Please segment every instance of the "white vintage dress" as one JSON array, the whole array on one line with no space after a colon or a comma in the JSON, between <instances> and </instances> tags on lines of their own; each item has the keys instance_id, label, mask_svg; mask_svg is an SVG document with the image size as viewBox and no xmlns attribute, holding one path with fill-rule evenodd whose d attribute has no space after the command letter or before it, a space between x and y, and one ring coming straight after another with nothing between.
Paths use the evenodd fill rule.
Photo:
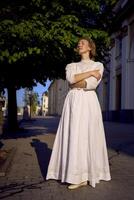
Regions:
<instances>
[{"instance_id":1,"label":"white vintage dress","mask_svg":"<svg viewBox=\"0 0 134 200\"><path fill-rule=\"evenodd\" d=\"M87 86L85 89L70 89L66 97L63 108L52 152L48 168L46 179L55 179L72 184L78 184L85 181L89 181L89 183L93 188L101 180L109 181L111 179L110 174L108 158L105 136L100 106L95 90L101 80L97 82L97 78L91 77L87 79L86 78ZM99 62L95 62L91 60L85 60L75 63L68 64L66 67L66 78L69 83L74 83L74 74L85 72L90 70L99 69L102 76L103 73L103 64Z\"/></svg>"}]
</instances>

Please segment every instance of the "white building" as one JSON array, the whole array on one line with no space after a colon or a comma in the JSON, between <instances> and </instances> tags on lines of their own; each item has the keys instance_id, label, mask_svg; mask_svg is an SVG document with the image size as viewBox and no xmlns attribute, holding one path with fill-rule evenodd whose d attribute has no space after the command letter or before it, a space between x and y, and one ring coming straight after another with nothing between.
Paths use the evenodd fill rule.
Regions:
<instances>
[{"instance_id":1,"label":"white building","mask_svg":"<svg viewBox=\"0 0 134 200\"><path fill-rule=\"evenodd\" d=\"M69 89L67 81L60 79L58 80L56 80L52 82L49 88L48 93L48 97L49 101L48 106L48 114L51 115L61 115L62 110L64 101L66 96Z\"/></svg>"},{"instance_id":2,"label":"white building","mask_svg":"<svg viewBox=\"0 0 134 200\"><path fill-rule=\"evenodd\" d=\"M124 122L134 122L134 88L133 90L134 84L134 1L124 0L120 0L115 7L116 16L115 31L111 36L112 40L112 45L110 53L111 55L109 63L107 65L108 69L106 75L103 80L103 83L99 89L100 99L102 103L102 107L104 115L104 119L107 120L117 121Z\"/></svg>"},{"instance_id":3,"label":"white building","mask_svg":"<svg viewBox=\"0 0 134 200\"><path fill-rule=\"evenodd\" d=\"M48 113L48 92L44 92L42 95L42 109L43 115L47 115Z\"/></svg>"}]
</instances>

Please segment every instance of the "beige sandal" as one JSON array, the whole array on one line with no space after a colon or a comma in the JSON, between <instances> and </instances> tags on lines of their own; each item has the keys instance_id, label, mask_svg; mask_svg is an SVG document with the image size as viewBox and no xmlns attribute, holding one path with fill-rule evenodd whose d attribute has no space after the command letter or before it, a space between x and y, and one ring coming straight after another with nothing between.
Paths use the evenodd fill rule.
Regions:
<instances>
[{"instance_id":1,"label":"beige sandal","mask_svg":"<svg viewBox=\"0 0 134 200\"><path fill-rule=\"evenodd\" d=\"M84 182L83 182L79 184L72 184L68 186L68 190L69 189L71 190L76 189L80 187L85 186L89 183L86 181Z\"/></svg>"}]
</instances>

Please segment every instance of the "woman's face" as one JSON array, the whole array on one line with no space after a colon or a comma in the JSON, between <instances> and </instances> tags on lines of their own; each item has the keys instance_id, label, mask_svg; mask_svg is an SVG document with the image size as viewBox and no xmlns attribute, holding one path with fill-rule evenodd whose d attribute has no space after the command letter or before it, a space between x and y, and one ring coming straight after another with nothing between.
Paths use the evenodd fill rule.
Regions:
<instances>
[{"instance_id":1,"label":"woman's face","mask_svg":"<svg viewBox=\"0 0 134 200\"><path fill-rule=\"evenodd\" d=\"M91 49L89 45L89 42L85 39L81 39L78 43L77 48L79 55L81 55L88 52L89 53Z\"/></svg>"}]
</instances>

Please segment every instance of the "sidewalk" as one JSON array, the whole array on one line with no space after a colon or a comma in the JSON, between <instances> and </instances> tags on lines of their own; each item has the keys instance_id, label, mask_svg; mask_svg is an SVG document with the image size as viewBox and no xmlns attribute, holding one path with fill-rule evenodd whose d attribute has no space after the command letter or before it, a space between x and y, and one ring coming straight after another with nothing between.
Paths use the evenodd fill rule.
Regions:
<instances>
[{"instance_id":1,"label":"sidewalk","mask_svg":"<svg viewBox=\"0 0 134 200\"><path fill-rule=\"evenodd\" d=\"M80 188L76 190L72 191L68 190L66 184L61 184L57 181L52 180L48 181L44 181L45 178L53 144L57 127L60 118L48 116L50 117L40 117L28 122L24 122L20 125L25 129L23 131L18 133L12 138L2 138L0 146L7 149L16 148L16 151L6 176L0 177L0 199L11 200L25 200L23 199L32 200L83 200L134 200L134 131L134 125L130 124L122 124L107 122L103 123L105 124L106 137L108 148L108 152L110 164L112 179L111 181L107 182L102 181L98 184L97 184L95 189L89 186Z\"/></svg>"}]
</instances>

